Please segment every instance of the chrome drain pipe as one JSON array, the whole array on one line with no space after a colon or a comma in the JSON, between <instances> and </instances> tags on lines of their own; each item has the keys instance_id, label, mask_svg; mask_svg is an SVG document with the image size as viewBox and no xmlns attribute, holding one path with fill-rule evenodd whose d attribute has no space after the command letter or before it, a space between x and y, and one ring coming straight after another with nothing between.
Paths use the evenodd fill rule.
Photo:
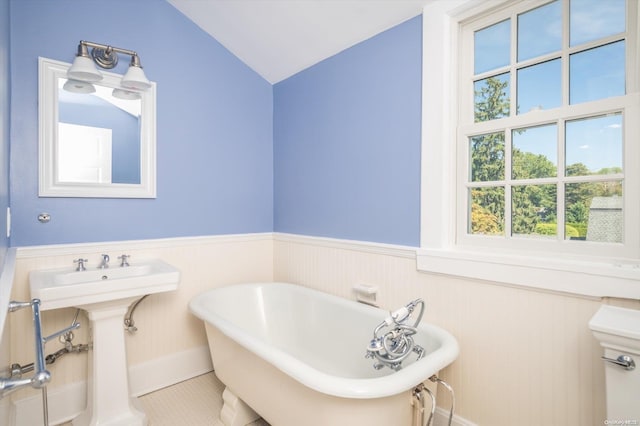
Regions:
<instances>
[{"instance_id":1,"label":"chrome drain pipe","mask_svg":"<svg viewBox=\"0 0 640 426\"><path fill-rule=\"evenodd\" d=\"M130 305L124 318L124 329L130 333L134 333L139 329L135 326L135 322L133 318L133 314L138 305L149 295L145 295Z\"/></svg>"},{"instance_id":2,"label":"chrome drain pipe","mask_svg":"<svg viewBox=\"0 0 640 426\"><path fill-rule=\"evenodd\" d=\"M432 392L421 382L413 391L413 398L412 403L414 407L413 414L413 426L430 426L433 420L436 407L436 399ZM429 416L425 424L425 402L424 393L428 394L431 400L431 410Z\"/></svg>"},{"instance_id":3,"label":"chrome drain pipe","mask_svg":"<svg viewBox=\"0 0 640 426\"><path fill-rule=\"evenodd\" d=\"M436 407L436 399L432 392L422 383L415 387L412 393L412 405L414 405L412 426L431 426L434 418ZM451 398L451 404L449 412L448 426L451 426L454 412L455 402L455 396L453 388L446 382L435 375L434 375L429 378L430 381L443 386L450 392ZM432 404L430 414L426 422L424 418L425 414L425 399L423 395L425 392L430 396Z\"/></svg>"},{"instance_id":4,"label":"chrome drain pipe","mask_svg":"<svg viewBox=\"0 0 640 426\"><path fill-rule=\"evenodd\" d=\"M453 388L446 382L435 375L432 375L429 380L436 383L441 385L446 388L449 392L451 396L451 404L449 413L448 426L451 426L455 405L455 396Z\"/></svg>"}]
</instances>

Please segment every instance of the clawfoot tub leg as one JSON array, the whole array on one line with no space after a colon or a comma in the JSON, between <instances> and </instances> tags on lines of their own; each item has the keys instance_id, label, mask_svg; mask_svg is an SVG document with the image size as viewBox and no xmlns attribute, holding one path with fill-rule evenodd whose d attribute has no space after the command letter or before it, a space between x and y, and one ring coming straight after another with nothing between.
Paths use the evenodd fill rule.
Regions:
<instances>
[{"instance_id":1,"label":"clawfoot tub leg","mask_svg":"<svg viewBox=\"0 0 640 426\"><path fill-rule=\"evenodd\" d=\"M255 411L240 399L227 388L223 392L223 406L220 412L219 419L214 424L214 426L244 426L259 419L260 417Z\"/></svg>"}]
</instances>

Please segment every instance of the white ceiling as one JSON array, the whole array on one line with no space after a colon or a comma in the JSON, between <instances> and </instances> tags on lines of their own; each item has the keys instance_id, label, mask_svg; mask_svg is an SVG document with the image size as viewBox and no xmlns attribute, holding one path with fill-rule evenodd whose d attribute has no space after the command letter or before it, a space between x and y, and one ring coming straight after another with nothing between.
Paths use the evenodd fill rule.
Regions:
<instances>
[{"instance_id":1,"label":"white ceiling","mask_svg":"<svg viewBox=\"0 0 640 426\"><path fill-rule=\"evenodd\" d=\"M420 14L424 5L432 0L167 0L175 7L268 81L273 84L404 21Z\"/></svg>"}]
</instances>

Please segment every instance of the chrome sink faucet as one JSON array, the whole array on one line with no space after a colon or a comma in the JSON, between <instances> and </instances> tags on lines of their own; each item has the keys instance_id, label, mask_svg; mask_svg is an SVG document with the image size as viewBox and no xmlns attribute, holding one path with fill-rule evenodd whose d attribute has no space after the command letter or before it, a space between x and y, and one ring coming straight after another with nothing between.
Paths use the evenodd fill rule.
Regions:
<instances>
[{"instance_id":1,"label":"chrome sink faucet","mask_svg":"<svg viewBox=\"0 0 640 426\"><path fill-rule=\"evenodd\" d=\"M100 269L105 269L109 267L109 262L110 258L109 255L105 254L101 254L102 258L100 265L97 267Z\"/></svg>"}]
</instances>

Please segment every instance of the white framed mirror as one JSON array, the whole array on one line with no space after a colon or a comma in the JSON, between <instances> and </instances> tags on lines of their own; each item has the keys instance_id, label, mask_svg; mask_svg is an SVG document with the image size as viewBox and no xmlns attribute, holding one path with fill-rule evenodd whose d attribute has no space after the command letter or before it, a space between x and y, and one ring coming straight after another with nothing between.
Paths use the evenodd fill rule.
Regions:
<instances>
[{"instance_id":1,"label":"white framed mirror","mask_svg":"<svg viewBox=\"0 0 640 426\"><path fill-rule=\"evenodd\" d=\"M71 64L40 57L39 62L39 197L145 198L156 198L156 83L144 92L120 87L121 75L102 71L104 77L99 83L87 83L67 79L67 72Z\"/></svg>"}]
</instances>

